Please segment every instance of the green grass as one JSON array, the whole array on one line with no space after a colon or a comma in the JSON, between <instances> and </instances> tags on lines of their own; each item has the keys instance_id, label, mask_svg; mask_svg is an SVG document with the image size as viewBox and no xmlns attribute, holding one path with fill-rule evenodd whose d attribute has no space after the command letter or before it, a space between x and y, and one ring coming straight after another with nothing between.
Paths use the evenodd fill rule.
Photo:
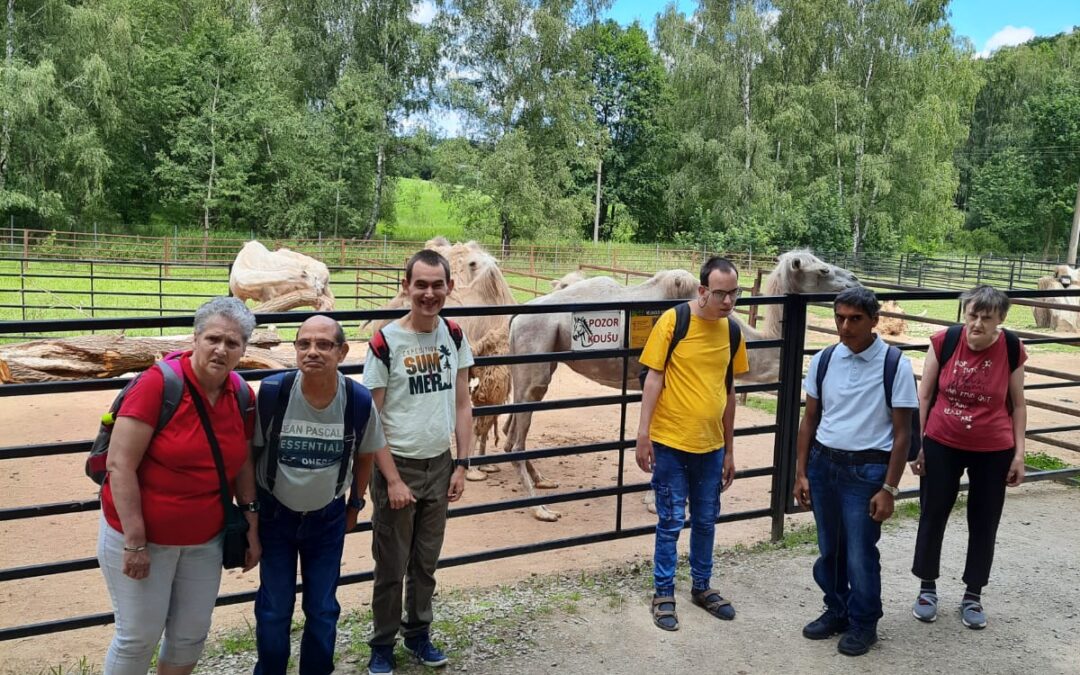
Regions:
<instances>
[{"instance_id":1,"label":"green grass","mask_svg":"<svg viewBox=\"0 0 1080 675\"><path fill-rule=\"evenodd\" d=\"M399 178L397 182L395 194L395 209L396 223L378 223L377 234L398 240L424 241L437 236L444 236L453 241L464 238L463 228L452 212L450 203L444 201L438 186L433 182L409 178Z\"/></svg>"},{"instance_id":2,"label":"green grass","mask_svg":"<svg viewBox=\"0 0 1080 675\"><path fill-rule=\"evenodd\" d=\"M87 656L81 656L79 660L71 664L60 664L47 666L39 671L38 675L96 675L102 671L97 665L89 660Z\"/></svg>"},{"instance_id":3,"label":"green grass","mask_svg":"<svg viewBox=\"0 0 1080 675\"><path fill-rule=\"evenodd\" d=\"M1043 471L1057 470L1071 468L1072 465L1056 457L1040 452L1027 452L1025 456L1025 464L1030 467Z\"/></svg>"},{"instance_id":4,"label":"green grass","mask_svg":"<svg viewBox=\"0 0 1080 675\"><path fill-rule=\"evenodd\" d=\"M771 415L775 416L777 409L777 402L776 397L760 395L747 395L746 403L746 407L765 412Z\"/></svg>"}]
</instances>

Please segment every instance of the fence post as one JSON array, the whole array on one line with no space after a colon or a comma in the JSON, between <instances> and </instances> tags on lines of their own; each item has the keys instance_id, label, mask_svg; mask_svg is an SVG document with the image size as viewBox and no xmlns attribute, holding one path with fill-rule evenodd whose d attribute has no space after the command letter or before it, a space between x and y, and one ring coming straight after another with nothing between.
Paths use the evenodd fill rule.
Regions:
<instances>
[{"instance_id":1,"label":"fence post","mask_svg":"<svg viewBox=\"0 0 1080 675\"><path fill-rule=\"evenodd\" d=\"M1020 266L1019 271L1017 275L1017 279L1018 283L1023 284L1024 282L1023 276L1024 272L1025 254L1022 253L1020 261Z\"/></svg>"},{"instance_id":2,"label":"fence post","mask_svg":"<svg viewBox=\"0 0 1080 675\"><path fill-rule=\"evenodd\" d=\"M917 279L917 286L921 288L923 287L923 274L925 267L925 261L921 261L918 268Z\"/></svg>"},{"instance_id":3,"label":"fence post","mask_svg":"<svg viewBox=\"0 0 1080 675\"><path fill-rule=\"evenodd\" d=\"M20 275L19 274L20 282L20 301L22 320L26 321L25 283L26 266L27 262L25 256L19 263Z\"/></svg>"},{"instance_id":4,"label":"fence post","mask_svg":"<svg viewBox=\"0 0 1080 675\"><path fill-rule=\"evenodd\" d=\"M163 287L164 265L159 262L158 287L159 311L159 316L164 316L163 305ZM163 330L159 325L159 335L163 335Z\"/></svg>"},{"instance_id":5,"label":"fence post","mask_svg":"<svg viewBox=\"0 0 1080 675\"><path fill-rule=\"evenodd\" d=\"M902 278L904 263L904 254L901 252L898 263L897 280L897 285L902 285Z\"/></svg>"},{"instance_id":6,"label":"fence post","mask_svg":"<svg viewBox=\"0 0 1080 675\"><path fill-rule=\"evenodd\" d=\"M1013 290L1015 275L1015 261L1010 261L1009 268L1009 279L1008 286L1009 290Z\"/></svg>"},{"instance_id":7,"label":"fence post","mask_svg":"<svg viewBox=\"0 0 1080 675\"><path fill-rule=\"evenodd\" d=\"M29 231L24 228L23 231L23 259L25 260L29 258Z\"/></svg>"},{"instance_id":8,"label":"fence post","mask_svg":"<svg viewBox=\"0 0 1080 675\"><path fill-rule=\"evenodd\" d=\"M968 264L968 255L966 254L964 255L962 277L963 283L965 286L967 282Z\"/></svg>"},{"instance_id":9,"label":"fence post","mask_svg":"<svg viewBox=\"0 0 1080 675\"><path fill-rule=\"evenodd\" d=\"M95 311L96 302L94 262L92 258L89 262L90 290L90 302L91 318L96 318Z\"/></svg>"},{"instance_id":10,"label":"fence post","mask_svg":"<svg viewBox=\"0 0 1080 675\"><path fill-rule=\"evenodd\" d=\"M617 486L619 490L617 495L615 528L616 532L622 532L623 495L621 490L624 486L625 449L627 414L627 379L629 375L629 356L624 354L622 358L622 376L620 414L620 439L617 478ZM625 349L630 348L630 326L631 310L625 308L622 313L623 326L623 340L621 346Z\"/></svg>"},{"instance_id":11,"label":"fence post","mask_svg":"<svg viewBox=\"0 0 1080 675\"><path fill-rule=\"evenodd\" d=\"M805 338L807 304L801 295L789 294L784 301L784 315L782 329L783 344L780 348L779 388L777 392L777 411L776 415L777 431L775 435L771 501L770 506L772 521L771 537L774 542L783 538L786 511L791 502L796 466L796 443L800 418L800 389Z\"/></svg>"},{"instance_id":12,"label":"fence post","mask_svg":"<svg viewBox=\"0 0 1080 675\"><path fill-rule=\"evenodd\" d=\"M984 258L983 256L980 256L979 261L977 272L976 285L981 284L982 280L981 280L983 268Z\"/></svg>"}]
</instances>

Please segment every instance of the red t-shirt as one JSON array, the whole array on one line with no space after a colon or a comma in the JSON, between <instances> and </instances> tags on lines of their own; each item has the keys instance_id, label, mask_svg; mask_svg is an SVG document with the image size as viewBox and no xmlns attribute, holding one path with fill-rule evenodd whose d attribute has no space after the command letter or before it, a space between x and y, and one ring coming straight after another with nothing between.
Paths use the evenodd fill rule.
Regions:
<instances>
[{"instance_id":1,"label":"red t-shirt","mask_svg":"<svg viewBox=\"0 0 1080 675\"><path fill-rule=\"evenodd\" d=\"M209 541L223 529L224 521L217 470L207 437L193 403L189 389L185 386L182 398L173 417L164 428L153 436L137 471L147 541L161 545L197 545ZM248 443L253 431L253 415L244 417L238 407L233 378L229 377L215 404L206 408L222 452L226 475L231 490L235 479L248 455ZM129 390L117 415L135 418L152 426L157 425L163 393L163 376L157 368L150 368ZM101 492L102 510L109 525L122 533L122 527L114 505L110 484L107 480ZM189 353L180 358L182 369L206 401L192 370Z\"/></svg>"},{"instance_id":2,"label":"red t-shirt","mask_svg":"<svg viewBox=\"0 0 1080 675\"><path fill-rule=\"evenodd\" d=\"M951 359L939 370L937 398L927 420L926 435L938 442L953 448L976 451L1001 451L1015 447L1011 417L1007 409L1008 386L1010 374L1006 341L1003 332L993 344L981 351L973 351L968 347L965 326ZM936 355L941 353L946 332L942 331L932 337L931 342ZM1022 343L1018 367L1025 363L1027 356Z\"/></svg>"}]
</instances>

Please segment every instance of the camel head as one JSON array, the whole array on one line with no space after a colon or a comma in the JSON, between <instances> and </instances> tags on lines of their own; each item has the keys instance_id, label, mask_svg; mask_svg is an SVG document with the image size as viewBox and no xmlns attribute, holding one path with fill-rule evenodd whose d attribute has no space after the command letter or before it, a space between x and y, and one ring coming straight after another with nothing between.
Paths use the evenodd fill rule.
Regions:
<instances>
[{"instance_id":1,"label":"camel head","mask_svg":"<svg viewBox=\"0 0 1080 675\"><path fill-rule=\"evenodd\" d=\"M1055 269L1054 276L1061 285L1066 288L1069 288L1074 281L1080 279L1080 269L1074 270L1067 265L1058 265Z\"/></svg>"},{"instance_id":2,"label":"camel head","mask_svg":"<svg viewBox=\"0 0 1080 675\"><path fill-rule=\"evenodd\" d=\"M823 261L804 248L782 254L777 259L777 265L766 284L766 292L771 295L780 295L790 293L821 293L836 292L859 285L858 279L850 271Z\"/></svg>"},{"instance_id":3,"label":"camel head","mask_svg":"<svg viewBox=\"0 0 1080 675\"><path fill-rule=\"evenodd\" d=\"M486 251L473 240L464 245L464 255L462 273L462 283L471 283L480 277L489 274L494 270L498 270L498 263L495 257Z\"/></svg>"},{"instance_id":4,"label":"camel head","mask_svg":"<svg viewBox=\"0 0 1080 675\"><path fill-rule=\"evenodd\" d=\"M582 281L587 277L579 271L574 271L565 275L561 278L557 280L552 280L551 284L554 291L560 290L580 281Z\"/></svg>"},{"instance_id":5,"label":"camel head","mask_svg":"<svg viewBox=\"0 0 1080 675\"><path fill-rule=\"evenodd\" d=\"M660 271L645 284L654 283L661 289L662 297L666 299L691 299L695 297L699 284L699 279L687 271L679 269Z\"/></svg>"}]
</instances>

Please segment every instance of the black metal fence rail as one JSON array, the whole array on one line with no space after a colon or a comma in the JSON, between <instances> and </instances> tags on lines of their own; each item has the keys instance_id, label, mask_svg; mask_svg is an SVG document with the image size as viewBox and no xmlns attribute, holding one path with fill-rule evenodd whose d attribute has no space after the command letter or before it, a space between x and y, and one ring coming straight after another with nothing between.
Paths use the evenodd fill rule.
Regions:
<instances>
[{"instance_id":1,"label":"black metal fence rail","mask_svg":"<svg viewBox=\"0 0 1080 675\"><path fill-rule=\"evenodd\" d=\"M900 254L896 256L883 256L842 252L822 254L823 258L836 265L847 268L861 278L888 281L900 285L924 288L957 289L970 287L982 283L1009 290L1036 289L1039 278L1053 275L1058 262L1023 257L1005 258L990 256L929 256L918 254Z\"/></svg>"},{"instance_id":2,"label":"black metal fence rail","mask_svg":"<svg viewBox=\"0 0 1080 675\"><path fill-rule=\"evenodd\" d=\"M475 416L619 405L621 422L617 439L585 444L489 455L474 459L475 464L490 464L614 451L619 453L618 479L615 486L455 507L449 516L457 518L544 505L600 498L615 498L615 522L611 530L456 556L440 560L440 566L447 567L650 534L655 526L623 527L623 496L648 490L648 483L624 483L624 454L635 445L626 428L626 406L640 401L640 393L627 390L626 381L632 380L631 359L641 353L639 348L617 348L584 352L557 352L477 358L477 365L605 359L620 359L625 381L620 393L613 395L478 407ZM795 471L795 441L800 417L803 356L814 352L805 348L807 304L829 300L832 295L790 296L782 297L754 297L752 305L782 304L785 315L781 338L747 343L750 350L780 347L780 363L778 382L737 386L736 392L775 391L779 400L774 424L735 429L736 437L774 433L773 465L739 470L735 478L771 477L770 507L723 514L717 522L769 517L774 538L782 536L785 515L801 510L791 498ZM0 322L0 335L29 332L55 332L191 326L191 316ZM624 344L629 344L629 313L670 307L669 302L587 303L569 305L447 308L444 313L449 316L550 313L609 310L623 311ZM0 628L0 641L40 635L111 623L112 613L100 613ZM0 396L117 389L127 381L124 377L99 380L0 385ZM0 583L97 568L95 557L23 565L0 570ZM96 499L43 504L0 509L0 522L97 510L101 505ZM0 449L0 460L83 453L89 448L89 440L4 447ZM335 319L348 322L402 316L404 310L335 311ZM305 320L312 312L285 312L257 315L259 323L291 324ZM953 292L883 293L881 298L955 299ZM1080 474L1080 468L1029 474L1028 480L1056 479ZM218 606L252 601L252 591L219 596ZM371 580L371 570L343 575L341 584ZM1040 434L1076 430L1080 425L1039 428ZM257 380L277 371L244 371L245 379ZM1015 297L1039 297L1051 292L1012 292ZM343 367L347 373L362 373L362 365ZM371 522L364 522L356 531L370 531ZM748 298L738 304L751 304Z\"/></svg>"}]
</instances>

